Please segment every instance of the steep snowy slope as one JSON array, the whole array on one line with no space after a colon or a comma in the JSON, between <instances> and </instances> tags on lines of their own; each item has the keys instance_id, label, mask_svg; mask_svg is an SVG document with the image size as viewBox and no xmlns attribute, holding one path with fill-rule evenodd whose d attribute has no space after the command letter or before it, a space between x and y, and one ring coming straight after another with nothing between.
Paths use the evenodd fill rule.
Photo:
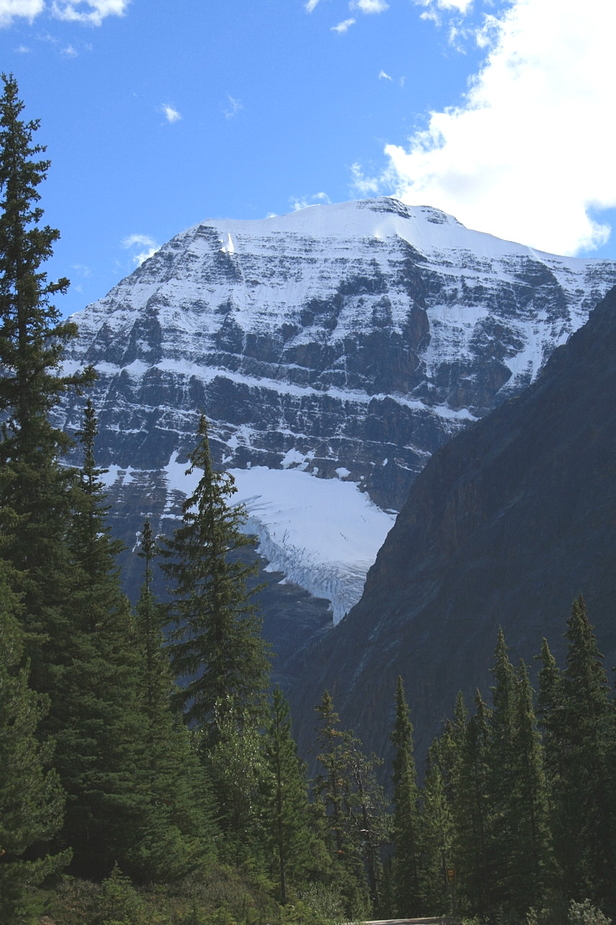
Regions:
<instances>
[{"instance_id":1,"label":"steep snowy slope","mask_svg":"<svg viewBox=\"0 0 616 925\"><path fill-rule=\"evenodd\" d=\"M92 396L100 414L100 461L110 467L109 488L118 505L119 532L132 539L144 514L166 530L186 487L183 472L200 410L210 418L214 457L237 475L239 497L249 501L252 527L261 539L263 555L295 582L331 602L338 620L361 595L364 577L413 481L432 453L456 432L529 383L551 351L579 327L616 278L614 262L559 258L468 230L451 217L428 207L409 207L388 198L312 208L260 221L207 221L175 237L105 297L75 317L81 333L66 363L73 368L93 362L100 376ZM81 408L74 404L62 409L66 428L78 427Z\"/></svg>"}]
</instances>

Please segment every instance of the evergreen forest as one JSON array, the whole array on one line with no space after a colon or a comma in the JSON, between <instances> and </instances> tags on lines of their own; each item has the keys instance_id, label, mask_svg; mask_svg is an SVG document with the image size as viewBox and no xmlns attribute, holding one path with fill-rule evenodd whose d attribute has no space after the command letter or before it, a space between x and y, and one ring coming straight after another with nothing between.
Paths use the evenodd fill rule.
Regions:
<instances>
[{"instance_id":1,"label":"evergreen forest","mask_svg":"<svg viewBox=\"0 0 616 925\"><path fill-rule=\"evenodd\" d=\"M247 514L234 500L234 479L211 463L206 417L200 420L188 466L200 478L173 536L157 538L146 520L136 550L142 578L133 606L123 594L101 470L95 458L96 411L87 396L95 371L66 375L62 368L63 350L77 330L52 304L69 280L49 281L43 268L60 233L44 224L39 189L50 167L36 138L38 122L25 120L16 80L4 75L0 109L0 919L2 925L306 925L427 916L498 925L605 925L616 912L616 713L614 696L582 598L575 601L565 627L567 659L559 666L544 639L535 666L512 665L503 633L496 639L489 703L478 694L470 705L460 695L422 767L416 767L411 713L400 678L392 707L393 766L387 770L340 721L330 691L315 706L314 752L319 773L312 780L294 742L289 705L270 679L271 653L262 638L249 550L254 541L242 530ZM59 399L68 392L83 396L79 467L65 464L70 438L51 422ZM154 575L160 568L170 593L167 600L156 599Z\"/></svg>"}]
</instances>

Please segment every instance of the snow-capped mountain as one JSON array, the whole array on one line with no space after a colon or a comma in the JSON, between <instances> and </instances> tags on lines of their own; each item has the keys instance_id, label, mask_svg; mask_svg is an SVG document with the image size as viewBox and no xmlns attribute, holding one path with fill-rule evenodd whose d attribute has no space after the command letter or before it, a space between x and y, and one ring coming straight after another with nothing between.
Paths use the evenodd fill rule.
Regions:
<instances>
[{"instance_id":1,"label":"snow-capped mountain","mask_svg":"<svg viewBox=\"0 0 616 925\"><path fill-rule=\"evenodd\" d=\"M74 316L80 332L66 360L69 369L92 363L100 374L92 395L99 414L101 464L109 467L108 483L125 538L131 539L146 514L157 527L176 514L190 483L184 471L201 410L209 419L214 457L236 475L239 500L247 501L250 529L259 536L261 553L274 569L316 596L331 600L335 622L360 598L365 576L414 480L432 453L455 433L531 382L552 350L584 323L591 309L616 282L616 262L556 257L470 230L440 211L383 198L310 208L284 216L255 221L211 220L177 235L99 301ZM64 426L74 431L80 424L80 403L64 406Z\"/></svg>"}]
</instances>

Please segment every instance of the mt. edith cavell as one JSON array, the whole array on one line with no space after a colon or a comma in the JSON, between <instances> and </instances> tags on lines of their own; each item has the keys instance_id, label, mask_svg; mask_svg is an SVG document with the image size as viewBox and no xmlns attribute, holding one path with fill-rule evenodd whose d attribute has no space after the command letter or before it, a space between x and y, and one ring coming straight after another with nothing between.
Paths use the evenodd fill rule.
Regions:
<instances>
[{"instance_id":1,"label":"mt. edith cavell","mask_svg":"<svg viewBox=\"0 0 616 925\"><path fill-rule=\"evenodd\" d=\"M214 460L232 472L249 513L248 530L257 535L267 586L263 592L264 632L278 654L275 671L290 690L307 652L342 619L360 599L366 576L417 476L434 453L464 429L531 385L552 352L585 323L591 311L616 282L616 262L554 256L466 229L452 217L431 207L410 207L391 197L308 208L288 215L256 221L218 220L204 222L176 236L101 299L74 316L80 335L67 354L67 370L93 364L99 377L90 395L99 414L98 461L106 468L114 531L131 547L146 515L157 532L168 533L176 525L182 500L195 484L184 475L200 412L207 414ZM377 614L362 603L363 622L355 643L363 652L378 626L391 646L405 615L401 604L388 638L387 607ZM79 428L82 404L74 399L61 407L62 425L71 432ZM399 537L398 558L406 541L397 526L387 548ZM409 626L405 628L409 651L418 649ZM329 665L321 679L331 684L335 668ZM447 490L441 483L432 487L436 499ZM433 630L422 624L422 638Z\"/></svg>"}]
</instances>

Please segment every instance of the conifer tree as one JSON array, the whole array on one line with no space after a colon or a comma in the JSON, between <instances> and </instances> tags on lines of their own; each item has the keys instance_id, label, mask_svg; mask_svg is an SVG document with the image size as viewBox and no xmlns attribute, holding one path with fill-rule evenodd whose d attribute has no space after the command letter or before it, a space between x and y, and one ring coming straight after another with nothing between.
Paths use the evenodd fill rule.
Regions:
<instances>
[{"instance_id":1,"label":"conifer tree","mask_svg":"<svg viewBox=\"0 0 616 925\"><path fill-rule=\"evenodd\" d=\"M112 539L106 522L107 504L100 471L95 465L93 444L96 433L96 418L91 405L86 406L81 437L84 454L83 466L76 476L72 493L73 517L67 535L70 554L71 593L63 611L68 615L70 631L66 636L50 710L45 726L57 742L55 763L68 796L62 841L74 849L72 873L97 880L109 874L116 860L128 874L149 819L150 795L144 783L147 741L139 694L139 652L136 628L127 599L121 592L115 558L120 545Z\"/></svg>"},{"instance_id":2,"label":"conifer tree","mask_svg":"<svg viewBox=\"0 0 616 925\"><path fill-rule=\"evenodd\" d=\"M41 266L50 256L59 232L40 223L43 215L38 188L46 177L49 161L36 159L45 149L32 141L40 123L21 119L24 106L19 99L17 83L12 76L3 76L4 91L0 99L0 352L0 414L4 420L0 437L0 524L7 538L4 554L15 567L25 607L24 616L29 628L28 650L32 655L32 683L38 690L53 690L54 682L46 667L54 659L42 654L46 640L52 644L67 635L65 605L67 598L66 577L69 573L64 536L69 513L68 488L70 473L59 466L58 459L67 446L67 438L50 424L48 416L63 392L92 381L92 370L71 377L59 374L64 346L77 332L74 323L61 321L59 312L51 302L53 296L66 290L69 280L49 282Z\"/></svg>"},{"instance_id":3,"label":"conifer tree","mask_svg":"<svg viewBox=\"0 0 616 925\"><path fill-rule=\"evenodd\" d=\"M512 897L511 872L511 847L516 831L517 824L512 803L512 792L516 785L515 750L516 694L515 672L509 658L506 643L501 629L498 636L492 671L495 682L492 688L492 707L488 722L487 759L488 771L488 794L486 835L489 850L488 855L490 866L488 882L489 900L493 912L509 903Z\"/></svg>"},{"instance_id":4,"label":"conifer tree","mask_svg":"<svg viewBox=\"0 0 616 925\"><path fill-rule=\"evenodd\" d=\"M440 741L436 740L430 747L427 758L427 766L422 793L421 840L424 855L422 892L426 911L432 915L448 913L456 916L457 908L455 889L455 871L453 850L454 840L454 824L447 784L447 773L444 763Z\"/></svg>"},{"instance_id":5,"label":"conifer tree","mask_svg":"<svg viewBox=\"0 0 616 925\"><path fill-rule=\"evenodd\" d=\"M405 696L402 679L398 677L395 699L396 711L395 723L391 738L395 748L393 763L393 797L394 807L393 834L392 889L395 913L402 917L414 916L423 912L421 822L419 804L419 793L414 756L413 729Z\"/></svg>"},{"instance_id":6,"label":"conifer tree","mask_svg":"<svg viewBox=\"0 0 616 925\"><path fill-rule=\"evenodd\" d=\"M613 768L614 742L614 710L606 674L584 603L580 596L573 604L565 635L568 641L566 662L559 699L559 711L549 719L549 728L560 750L560 756L553 762L559 770L558 788L552 787L553 798L557 806L555 833L557 856L567 888L573 898L580 901L588 898L599 905L607 905L610 910L616 908L616 892L613 885L613 872L616 864L615 845L615 802Z\"/></svg>"},{"instance_id":7,"label":"conifer tree","mask_svg":"<svg viewBox=\"0 0 616 925\"><path fill-rule=\"evenodd\" d=\"M214 851L213 802L209 783L192 741L193 736L172 709L172 699L176 689L169 663L163 633L165 610L155 599L152 589L152 561L157 549L149 521L145 521L140 554L144 561L144 579L136 609L136 636L138 652L138 683L141 730L145 739L144 760L138 783L147 797L147 808L140 840L125 866L140 881L174 882L190 874Z\"/></svg>"},{"instance_id":8,"label":"conifer tree","mask_svg":"<svg viewBox=\"0 0 616 925\"><path fill-rule=\"evenodd\" d=\"M241 551L254 548L254 540L240 531L246 517L243 507L230 503L236 489L231 475L214 469L210 452L206 418L202 416L199 424L197 445L190 457L189 474L198 469L202 473L195 492L186 501L183 508L183 523L162 550L167 560L162 567L173 585L170 615L175 626L172 649L172 665L177 678L185 682L181 695L187 722L196 722L203 730L207 747L214 745L219 737L220 725L229 712L238 718L263 717L269 669L268 650L260 634L261 624L251 603L247 581L254 573L254 567L241 558Z\"/></svg>"},{"instance_id":9,"label":"conifer tree","mask_svg":"<svg viewBox=\"0 0 616 925\"><path fill-rule=\"evenodd\" d=\"M261 790L261 801L266 843L272 874L277 878L280 903L286 904L290 888L306 886L325 872L324 847L314 830L308 797L308 788L305 763L298 757L296 745L292 737L289 707L279 687L275 687L273 694L269 721L264 738L265 770Z\"/></svg>"},{"instance_id":10,"label":"conifer tree","mask_svg":"<svg viewBox=\"0 0 616 925\"><path fill-rule=\"evenodd\" d=\"M542 898L549 880L551 861L551 840L548 821L547 789L543 765L543 756L534 711L533 696L526 666L522 663L517 673L511 664L502 630L499 634L492 671L496 682L492 689L493 707L488 722L487 835L490 861L489 892L491 909L527 909Z\"/></svg>"},{"instance_id":11,"label":"conifer tree","mask_svg":"<svg viewBox=\"0 0 616 925\"><path fill-rule=\"evenodd\" d=\"M17 925L24 921L28 892L50 874L69 863L70 853L53 855L36 850L36 846L49 842L61 826L64 797L56 774L50 767L52 753L49 741L40 742L37 735L40 720L46 709L46 697L36 693L29 687L27 666L23 661L23 634L16 616L18 605L9 585L6 564L0 560L0 921Z\"/></svg>"},{"instance_id":12,"label":"conifer tree","mask_svg":"<svg viewBox=\"0 0 616 925\"><path fill-rule=\"evenodd\" d=\"M357 916L365 913L369 896L373 908L378 907L380 899L380 876L378 848L387 840L384 797L374 778L374 759L369 759L363 754L359 742L351 732L339 729L340 719L335 710L331 694L326 690L316 710L321 720L318 736L320 751L318 758L326 773L317 777L316 789L323 806L329 837L329 848L333 862L333 881L343 900L347 915Z\"/></svg>"},{"instance_id":13,"label":"conifer tree","mask_svg":"<svg viewBox=\"0 0 616 925\"><path fill-rule=\"evenodd\" d=\"M548 798L554 811L552 796L559 788L564 768L562 764L564 757L561 738L564 719L564 683L562 673L549 647L547 640L543 638L539 658L542 664L538 674L537 718L542 732L545 770L548 783Z\"/></svg>"},{"instance_id":14,"label":"conifer tree","mask_svg":"<svg viewBox=\"0 0 616 925\"><path fill-rule=\"evenodd\" d=\"M516 836L511 845L511 887L516 907L526 909L536 905L555 884L555 870L549 812L548 789L544 766L544 754L534 709L534 700L527 667L522 660L516 678L516 706L514 751L515 785L511 795L513 817L517 821Z\"/></svg>"},{"instance_id":15,"label":"conifer tree","mask_svg":"<svg viewBox=\"0 0 616 925\"><path fill-rule=\"evenodd\" d=\"M450 796L454 826L454 867L456 879L456 888L461 910L474 914L486 915L488 909L489 865L488 819L489 791L488 741L490 712L478 691L475 696L476 712L470 718L461 696L457 700L450 745Z\"/></svg>"}]
</instances>

